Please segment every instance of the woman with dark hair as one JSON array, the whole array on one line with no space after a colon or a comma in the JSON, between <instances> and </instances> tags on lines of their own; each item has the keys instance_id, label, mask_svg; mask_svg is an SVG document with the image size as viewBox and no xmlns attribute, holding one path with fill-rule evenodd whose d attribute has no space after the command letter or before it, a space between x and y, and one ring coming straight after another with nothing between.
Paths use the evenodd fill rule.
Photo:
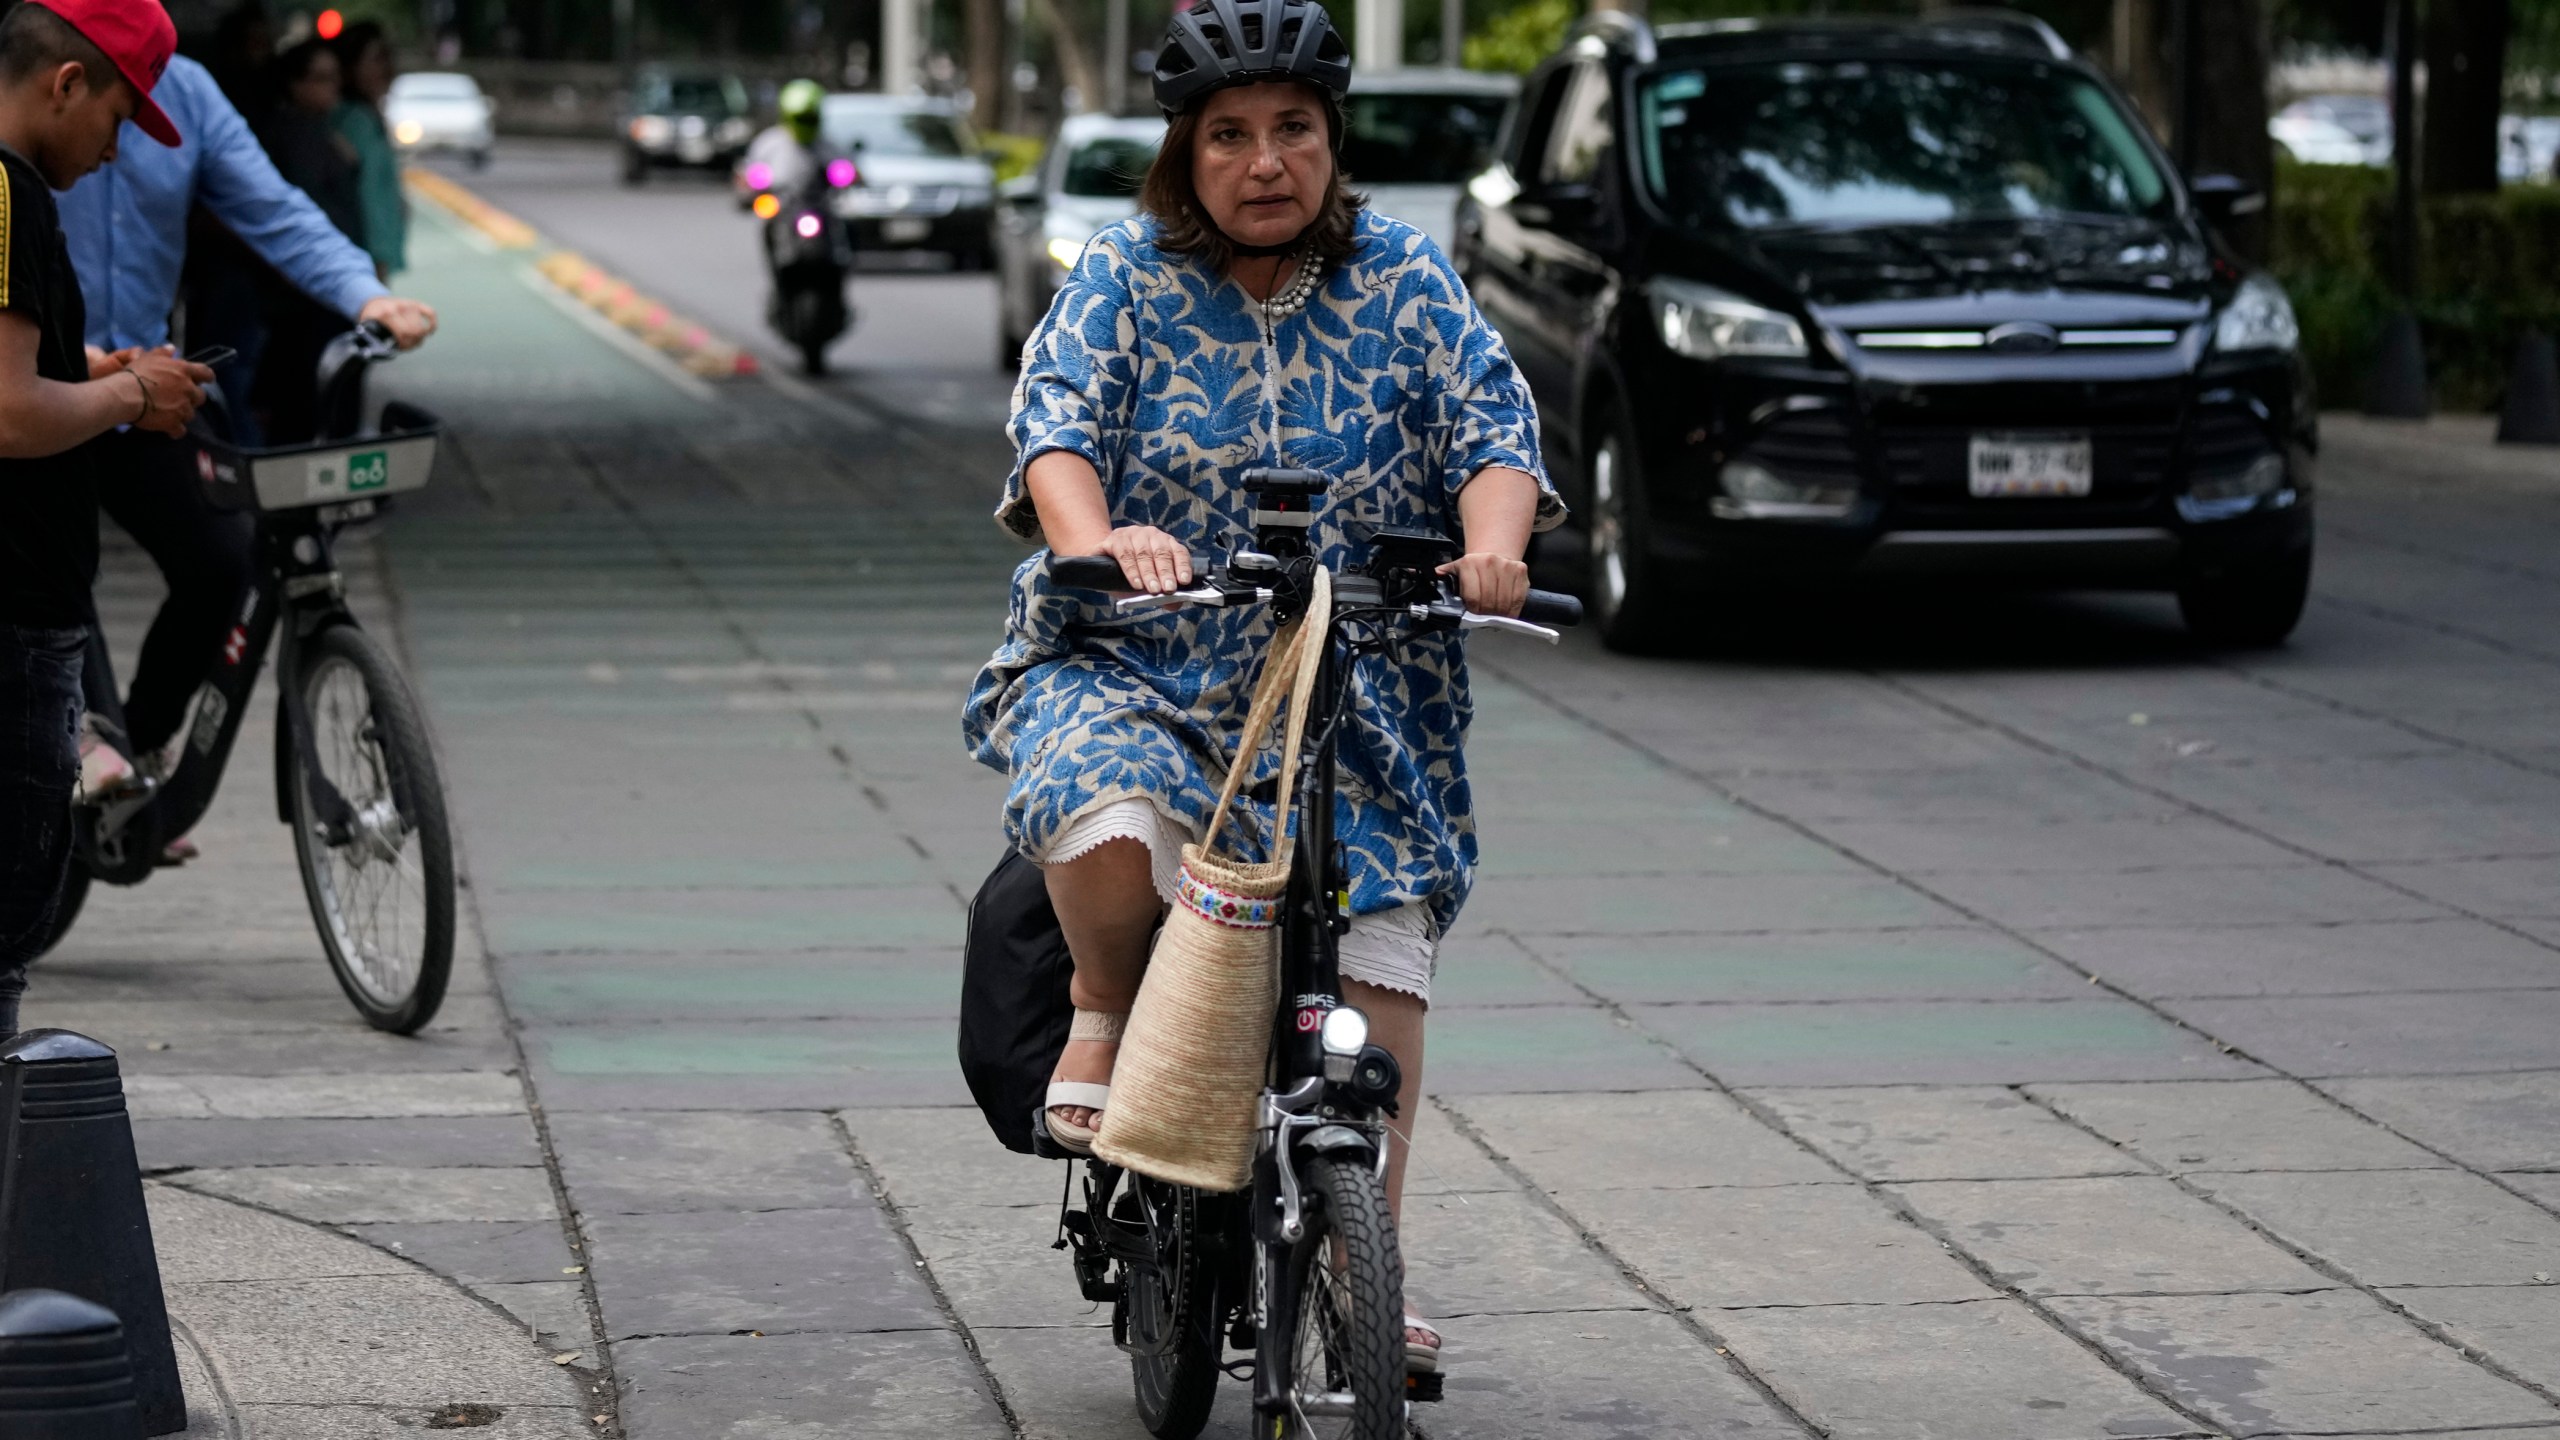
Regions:
<instances>
[{"instance_id":1,"label":"woman with dark hair","mask_svg":"<svg viewBox=\"0 0 2560 1440\"><path fill-rule=\"evenodd\" d=\"M363 230L362 243L374 259L378 278L387 282L392 274L404 270L408 213L401 185L399 161L381 107L397 71L387 34L377 21L358 21L348 25L331 43L341 73L343 98L330 116L331 129L352 147L356 156L356 183Z\"/></svg>"},{"instance_id":2,"label":"woman with dark hair","mask_svg":"<svg viewBox=\"0 0 2560 1440\"><path fill-rule=\"evenodd\" d=\"M367 243L356 148L330 123L343 95L338 55L326 42L313 39L288 48L276 61L275 74L281 97L257 133L283 179L304 191L342 233L361 247ZM316 420L315 366L329 339L348 328L348 321L268 273L263 285L273 338L263 359L251 403L260 410L263 436L272 444L299 443L313 438Z\"/></svg>"},{"instance_id":3,"label":"woman with dark hair","mask_svg":"<svg viewBox=\"0 0 2560 1440\"><path fill-rule=\"evenodd\" d=\"M1321 6L1310 0L1202 0L1176 16L1159 53L1155 96L1172 123L1142 190L1143 214L1094 236L1024 353L1011 428L1019 459L996 515L1012 532L1059 555L1111 555L1134 585L1158 594L1191 581L1190 555L1253 536L1252 502L1236 478L1256 465L1315 469L1335 482L1317 504L1308 544L1329 567L1358 562L1371 525L1463 533L1463 557L1447 567L1472 611L1516 615L1527 594L1526 543L1564 514L1543 474L1529 390L1444 256L1420 231L1366 209L1336 165L1350 58ZM1068 1148L1090 1147L1153 929L1170 901L1182 845L1201 838L1274 628L1265 606L1119 616L1050 581L1045 553L1018 569L1007 635L972 691L963 726L977 759L1008 774L1007 838L1040 865L1073 959L1074 1024L1048 1096L1049 1133ZM1337 834L1348 863L1350 927L1338 943L1346 994L1403 1068L1402 1116L1417 1114L1429 987L1438 947L1467 895L1477 857L1463 746L1470 707L1461 638L1430 634L1358 667L1343 737ZM1437 1368L1439 1333L1408 1316L1408 1365ZM1390 1146L1389 1203L1400 1206L1405 1149Z\"/></svg>"}]
</instances>

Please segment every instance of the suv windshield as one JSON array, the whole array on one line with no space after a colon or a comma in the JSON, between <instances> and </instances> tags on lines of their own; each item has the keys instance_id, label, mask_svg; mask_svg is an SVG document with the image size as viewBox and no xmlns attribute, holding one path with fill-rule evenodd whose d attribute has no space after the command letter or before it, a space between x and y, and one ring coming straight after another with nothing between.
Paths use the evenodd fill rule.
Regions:
<instances>
[{"instance_id":1,"label":"suv windshield","mask_svg":"<svg viewBox=\"0 0 2560 1440\"><path fill-rule=\"evenodd\" d=\"M1085 197L1135 197L1158 148L1156 144L1122 136L1091 140L1077 147L1068 158L1061 187L1065 195Z\"/></svg>"},{"instance_id":2,"label":"suv windshield","mask_svg":"<svg viewBox=\"0 0 2560 1440\"><path fill-rule=\"evenodd\" d=\"M857 145L868 155L960 157L972 153L955 118L931 111L900 111L864 106L827 108L821 113L824 139L836 149L850 151Z\"/></svg>"},{"instance_id":3,"label":"suv windshield","mask_svg":"<svg viewBox=\"0 0 2560 1440\"><path fill-rule=\"evenodd\" d=\"M1498 96L1431 94L1353 94L1347 98L1348 127L1340 162L1343 173L1363 184L1461 184L1485 166L1507 102Z\"/></svg>"},{"instance_id":4,"label":"suv windshield","mask_svg":"<svg viewBox=\"0 0 2560 1440\"><path fill-rule=\"evenodd\" d=\"M1637 110L1645 181L1670 214L1690 226L1825 227L2069 216L2150 216L2163 212L2169 187L2129 122L2104 91L2088 78L2042 64L1877 60L1718 65L1657 73L1644 83Z\"/></svg>"},{"instance_id":5,"label":"suv windshield","mask_svg":"<svg viewBox=\"0 0 2560 1440\"><path fill-rule=\"evenodd\" d=\"M644 113L724 116L745 113L746 107L743 88L735 79L713 76L661 76L644 78L639 109Z\"/></svg>"}]
</instances>

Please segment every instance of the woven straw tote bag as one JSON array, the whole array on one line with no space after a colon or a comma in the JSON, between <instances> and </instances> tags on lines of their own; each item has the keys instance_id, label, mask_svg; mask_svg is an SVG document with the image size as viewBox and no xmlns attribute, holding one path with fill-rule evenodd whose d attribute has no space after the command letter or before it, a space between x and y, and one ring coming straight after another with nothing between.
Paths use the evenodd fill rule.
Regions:
<instances>
[{"instance_id":1,"label":"woven straw tote bag","mask_svg":"<svg viewBox=\"0 0 2560 1440\"><path fill-rule=\"evenodd\" d=\"M1331 600L1329 573L1318 567L1311 607L1298 623L1275 637L1205 839L1184 849L1177 898L1157 938L1118 1056L1094 1153L1139 1174L1208 1191L1240 1190L1249 1178L1257 1097L1265 1081L1277 988L1275 929L1294 849L1292 795L1310 701L1327 641ZM1229 811L1251 771L1285 697L1286 715L1273 842L1263 863L1241 862L1218 851Z\"/></svg>"}]
</instances>

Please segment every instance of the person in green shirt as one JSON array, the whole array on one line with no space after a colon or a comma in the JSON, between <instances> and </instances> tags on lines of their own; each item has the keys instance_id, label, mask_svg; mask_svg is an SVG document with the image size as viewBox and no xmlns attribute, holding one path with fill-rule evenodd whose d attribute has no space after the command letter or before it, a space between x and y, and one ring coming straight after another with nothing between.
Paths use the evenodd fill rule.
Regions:
<instances>
[{"instance_id":1,"label":"person in green shirt","mask_svg":"<svg viewBox=\"0 0 2560 1440\"><path fill-rule=\"evenodd\" d=\"M408 214L401 183L400 164L381 109L396 72L391 47L383 28L374 21L350 23L331 43L339 58L345 97L330 118L331 127L357 152L357 185L363 219L363 244L374 260L381 280L404 269Z\"/></svg>"}]
</instances>

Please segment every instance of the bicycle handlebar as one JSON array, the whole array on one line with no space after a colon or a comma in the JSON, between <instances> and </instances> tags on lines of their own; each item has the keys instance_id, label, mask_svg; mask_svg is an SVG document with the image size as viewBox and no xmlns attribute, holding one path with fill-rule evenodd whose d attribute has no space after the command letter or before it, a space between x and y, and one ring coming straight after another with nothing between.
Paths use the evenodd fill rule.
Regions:
<instances>
[{"instance_id":1,"label":"bicycle handlebar","mask_svg":"<svg viewBox=\"0 0 2560 1440\"><path fill-rule=\"evenodd\" d=\"M1117 561L1108 555L1051 556L1050 575L1057 584L1072 588L1123 592L1134 590ZM1219 558L1196 552L1192 558L1194 588L1157 595L1134 596L1122 602L1122 609L1168 608L1177 603L1223 603L1227 597L1209 582L1224 569ZM1583 620L1583 602L1571 595L1530 589L1516 621L1525 623L1529 633L1539 633L1536 627L1572 627ZM1463 617L1469 628L1524 628L1511 617L1470 615Z\"/></svg>"}]
</instances>

